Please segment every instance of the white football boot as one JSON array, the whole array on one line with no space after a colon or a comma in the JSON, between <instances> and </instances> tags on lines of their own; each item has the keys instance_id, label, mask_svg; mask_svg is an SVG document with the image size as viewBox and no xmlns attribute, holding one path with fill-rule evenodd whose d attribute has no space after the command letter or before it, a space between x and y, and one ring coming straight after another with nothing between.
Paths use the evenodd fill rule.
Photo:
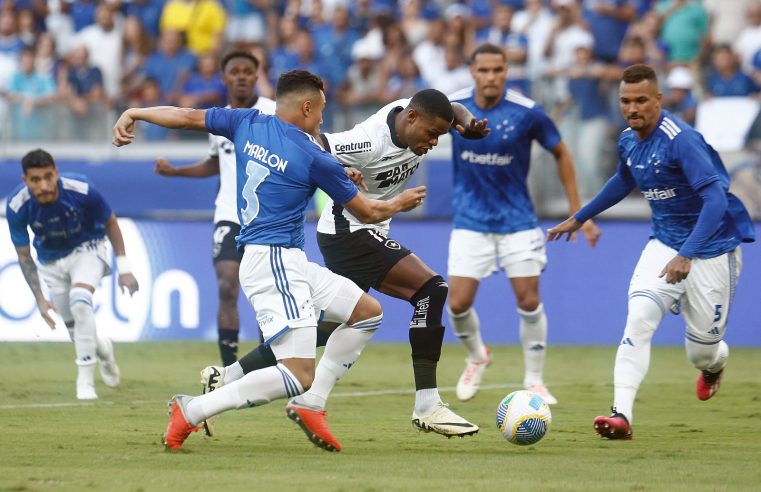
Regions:
<instances>
[{"instance_id":1,"label":"white football boot","mask_svg":"<svg viewBox=\"0 0 761 492\"><path fill-rule=\"evenodd\" d=\"M486 347L486 358L480 360L466 359L466 366L458 381L456 388L456 395L459 400L464 401L472 399L478 391L483 375L485 371L491 363L491 355L489 349Z\"/></svg>"},{"instance_id":2,"label":"white football boot","mask_svg":"<svg viewBox=\"0 0 761 492\"><path fill-rule=\"evenodd\" d=\"M225 368L221 366L206 366L200 373L200 378L202 386L202 390L203 394L213 391L224 385L224 380ZM202 424L204 431L207 436L212 437L215 430L215 426L218 416L213 416L203 421Z\"/></svg>"},{"instance_id":3,"label":"white football boot","mask_svg":"<svg viewBox=\"0 0 761 492\"><path fill-rule=\"evenodd\" d=\"M476 434L479 430L478 426L464 419L450 410L447 405L439 401L428 414L419 415L414 410L412 416L412 423L414 427L421 431L428 432L434 432L445 436L449 438L456 436L462 437Z\"/></svg>"},{"instance_id":4,"label":"white football boot","mask_svg":"<svg viewBox=\"0 0 761 492\"><path fill-rule=\"evenodd\" d=\"M534 384L530 385L526 385L525 389L534 393L538 395L549 405L554 405L558 403L557 399L550 393L547 387L543 384Z\"/></svg>"}]
</instances>

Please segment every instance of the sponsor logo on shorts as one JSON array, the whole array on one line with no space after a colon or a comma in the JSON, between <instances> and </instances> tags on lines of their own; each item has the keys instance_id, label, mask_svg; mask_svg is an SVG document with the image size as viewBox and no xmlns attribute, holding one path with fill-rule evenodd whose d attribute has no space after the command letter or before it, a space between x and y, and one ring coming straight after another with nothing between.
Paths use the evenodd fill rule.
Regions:
<instances>
[{"instance_id":1,"label":"sponsor logo on shorts","mask_svg":"<svg viewBox=\"0 0 761 492\"><path fill-rule=\"evenodd\" d=\"M401 248L400 244L394 240L389 239L385 242L385 246L390 249L396 250L400 250Z\"/></svg>"},{"instance_id":2,"label":"sponsor logo on shorts","mask_svg":"<svg viewBox=\"0 0 761 492\"><path fill-rule=\"evenodd\" d=\"M499 166L510 165L513 159L512 155L507 154L491 153L481 154L468 150L466 150L461 153L460 157L462 161L472 163L470 164L489 165L494 165Z\"/></svg>"}]
</instances>

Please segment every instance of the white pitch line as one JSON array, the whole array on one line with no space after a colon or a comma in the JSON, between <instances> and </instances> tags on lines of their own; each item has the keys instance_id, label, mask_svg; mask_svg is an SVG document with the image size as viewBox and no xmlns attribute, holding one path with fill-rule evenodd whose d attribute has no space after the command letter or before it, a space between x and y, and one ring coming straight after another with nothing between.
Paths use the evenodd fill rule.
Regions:
<instances>
[{"instance_id":1,"label":"white pitch line","mask_svg":"<svg viewBox=\"0 0 761 492\"><path fill-rule=\"evenodd\" d=\"M88 407L100 405L114 405L118 402L107 400L97 400L99 401L77 402L45 403L15 404L10 404L0 405L0 410L35 409L68 408L77 407ZM390 395L397 395L414 394L415 390L410 388L396 389L364 391L352 392L337 392L330 395L335 398L358 397L366 397ZM519 388L522 386L515 384L491 384L489 385L482 385L480 389L498 389ZM125 403L131 405L159 404L166 403L167 400L133 400ZM454 392L456 387L444 387L439 389L440 392Z\"/></svg>"}]
</instances>

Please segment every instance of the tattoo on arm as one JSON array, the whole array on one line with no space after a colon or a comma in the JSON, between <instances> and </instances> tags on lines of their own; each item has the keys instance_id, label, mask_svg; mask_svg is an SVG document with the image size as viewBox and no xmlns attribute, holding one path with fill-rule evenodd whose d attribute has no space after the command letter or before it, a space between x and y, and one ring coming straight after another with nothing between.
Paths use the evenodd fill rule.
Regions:
<instances>
[{"instance_id":1,"label":"tattoo on arm","mask_svg":"<svg viewBox=\"0 0 761 492\"><path fill-rule=\"evenodd\" d=\"M22 248L17 248L18 259L20 268L27 283L38 301L44 297L42 291L36 265L31 255L31 250L27 247Z\"/></svg>"}]
</instances>

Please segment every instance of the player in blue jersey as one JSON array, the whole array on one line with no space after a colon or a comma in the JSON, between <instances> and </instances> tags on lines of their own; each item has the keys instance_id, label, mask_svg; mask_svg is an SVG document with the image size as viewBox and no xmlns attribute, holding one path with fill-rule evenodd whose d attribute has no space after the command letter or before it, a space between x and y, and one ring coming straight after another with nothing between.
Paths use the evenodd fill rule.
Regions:
<instances>
[{"instance_id":1,"label":"player in blue jersey","mask_svg":"<svg viewBox=\"0 0 761 492\"><path fill-rule=\"evenodd\" d=\"M64 322L74 343L78 370L76 393L78 399L88 400L97 398L94 382L95 363L98 363L103 382L110 387L117 387L120 381L120 372L115 360L111 340L97 332L93 308L93 295L102 278L110 273L111 259L104 239L107 235L116 256L119 286L132 294L138 290L138 283L129 268L122 235L116 217L101 195L83 176L71 174L59 174L52 156L40 148L26 154L22 159L23 183L9 195L6 212L11 238L17 252L20 268L35 298L41 315L52 330L57 327L52 312L57 312ZM28 227L32 229L39 266L32 257ZM52 304L45 296L41 288L40 276L45 283L52 297Z\"/></svg>"},{"instance_id":2,"label":"player in blue jersey","mask_svg":"<svg viewBox=\"0 0 761 492\"><path fill-rule=\"evenodd\" d=\"M308 72L297 70L282 74L277 85L276 116L264 115L255 109L217 109L201 110L167 107L133 108L124 112L114 127L114 145L130 144L135 121L141 120L167 127L205 131L226 137L233 142L237 159L237 198L241 232L236 241L244 254L240 269L241 287L254 308L266 342L272 349L279 364L251 372L228 385L197 397L178 395L172 398L170 419L165 438L167 449L179 449L186 438L206 419L227 410L263 405L275 399L292 397L287 406L287 415L299 424L313 443L329 452L342 449L328 428L324 408L329 389L354 363L382 319L380 304L349 280L307 260L303 250L305 210L316 188L320 188L364 222L377 222L420 205L425 195L425 187L410 188L388 202L370 199L360 193L337 161L317 144L312 136L319 133L325 101L322 80ZM317 316L314 311L323 313L323 319L340 323L329 339L317 370L315 366Z\"/></svg>"},{"instance_id":3,"label":"player in blue jersey","mask_svg":"<svg viewBox=\"0 0 761 492\"><path fill-rule=\"evenodd\" d=\"M199 178L219 175L219 188L215 203L213 242L213 262L218 285L218 301L217 316L218 344L223 365L229 365L237 361L237 353L240 323L237 304L240 288L238 277L242 253L237 250L235 238L240 232L236 202L236 160L232 142L221 136L209 135L209 156L189 166L176 168L163 158L156 159L156 172L162 176ZM275 102L268 98L258 96L254 91L258 78L259 60L249 53L244 51L234 51L226 54L221 63L222 79L227 89L229 108L255 108L266 114L274 114Z\"/></svg>"},{"instance_id":4,"label":"player in blue jersey","mask_svg":"<svg viewBox=\"0 0 761 492\"><path fill-rule=\"evenodd\" d=\"M454 188L453 192L454 228L450 239L448 264L449 284L449 318L455 332L467 348L466 366L457 384L456 392L459 399L468 400L475 396L491 357L481 338L479 319L473 305L480 280L496 271L497 264L506 272L515 295L520 321L520 332L525 364L524 387L540 395L550 404L557 403L543 381L547 330L547 321L539 293L539 277L546 264L545 246L529 193L527 179L533 141L537 141L554 156L572 213L580 208L572 158L555 125L541 107L532 100L505 87L507 64L503 50L495 45L483 44L472 53L470 70L476 86L450 95L450 100L461 103L478 119L488 119L492 132L482 140L469 140L453 132ZM590 246L594 246L599 236L599 229L590 221L582 230Z\"/></svg>"},{"instance_id":5,"label":"player in blue jersey","mask_svg":"<svg viewBox=\"0 0 761 492\"><path fill-rule=\"evenodd\" d=\"M594 421L595 432L608 439L632 439L633 406L637 391L648 370L652 337L664 315L670 310L678 313L680 308L686 322L685 345L688 358L699 371L696 387L697 397L706 401L717 392L729 353L728 346L723 340L730 307L742 266L740 243L754 241L753 225L747 212L739 200L728 192L729 178L718 154L699 133L661 107L662 95L659 91L656 74L651 67L639 64L625 69L619 91L621 111L629 126L620 136L618 145L619 161L616 173L587 205L562 223L548 230L548 240L556 240L577 230L589 219L619 202L637 187L648 201L652 212L652 234L633 273L629 288L628 314L623 336L617 352L614 373L614 404L611 417L599 416Z\"/></svg>"}]
</instances>

